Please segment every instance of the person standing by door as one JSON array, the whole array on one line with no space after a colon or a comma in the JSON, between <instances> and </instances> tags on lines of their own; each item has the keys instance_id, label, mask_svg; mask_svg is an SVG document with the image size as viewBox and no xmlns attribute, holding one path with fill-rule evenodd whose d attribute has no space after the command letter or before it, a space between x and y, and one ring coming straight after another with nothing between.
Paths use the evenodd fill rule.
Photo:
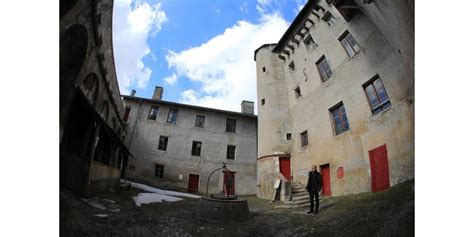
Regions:
<instances>
[{"instance_id":1,"label":"person standing by door","mask_svg":"<svg viewBox=\"0 0 474 237\"><path fill-rule=\"evenodd\" d=\"M306 187L306 189L310 196L310 211L306 213L308 213L308 214L312 213L316 214L318 213L319 205L319 191L321 191L322 185L322 178L320 174L317 170L317 166L316 165L312 165L311 167L311 171L309 172L308 181ZM316 199L316 208L314 208L314 199Z\"/></svg>"}]
</instances>

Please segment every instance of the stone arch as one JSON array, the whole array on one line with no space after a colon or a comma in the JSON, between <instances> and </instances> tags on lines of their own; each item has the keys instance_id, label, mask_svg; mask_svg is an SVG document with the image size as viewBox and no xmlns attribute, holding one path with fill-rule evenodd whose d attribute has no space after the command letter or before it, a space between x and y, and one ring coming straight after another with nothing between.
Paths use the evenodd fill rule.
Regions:
<instances>
[{"instance_id":1,"label":"stone arch","mask_svg":"<svg viewBox=\"0 0 474 237\"><path fill-rule=\"evenodd\" d=\"M100 114L106 122L108 120L109 108L108 102L106 101L105 100L102 104L101 108L100 109Z\"/></svg>"},{"instance_id":2,"label":"stone arch","mask_svg":"<svg viewBox=\"0 0 474 237\"><path fill-rule=\"evenodd\" d=\"M116 123L116 118L114 117L113 116L111 122L112 120L112 126L113 130L117 130L116 129L117 123L116 125L117 121Z\"/></svg>"},{"instance_id":3,"label":"stone arch","mask_svg":"<svg viewBox=\"0 0 474 237\"><path fill-rule=\"evenodd\" d=\"M82 84L85 90L85 94L88 99L90 100L92 105L94 105L96 101L98 95L99 85L99 81L98 76L94 73L90 73L90 74L86 76L87 77L83 80Z\"/></svg>"},{"instance_id":4,"label":"stone arch","mask_svg":"<svg viewBox=\"0 0 474 237\"><path fill-rule=\"evenodd\" d=\"M60 78L61 82L74 82L77 77L78 76L84 62L87 50L88 42L88 37L86 28L83 25L77 24L68 28L65 33L61 36L60 41Z\"/></svg>"},{"instance_id":5,"label":"stone arch","mask_svg":"<svg viewBox=\"0 0 474 237\"><path fill-rule=\"evenodd\" d=\"M62 17L67 14L74 6L77 2L77 0L60 0L60 18L64 18Z\"/></svg>"}]
</instances>

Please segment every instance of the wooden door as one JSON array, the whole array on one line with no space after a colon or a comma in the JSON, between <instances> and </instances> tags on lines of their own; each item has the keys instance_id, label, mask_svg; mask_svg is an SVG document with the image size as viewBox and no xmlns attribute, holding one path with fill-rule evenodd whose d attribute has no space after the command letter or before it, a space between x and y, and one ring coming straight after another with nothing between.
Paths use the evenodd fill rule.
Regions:
<instances>
[{"instance_id":1,"label":"wooden door","mask_svg":"<svg viewBox=\"0 0 474 237\"><path fill-rule=\"evenodd\" d=\"M389 174L388 160L386 146L385 144L381 146L369 151L370 163L371 171L372 191L375 192L386 190L390 187Z\"/></svg>"},{"instance_id":2,"label":"wooden door","mask_svg":"<svg viewBox=\"0 0 474 237\"><path fill-rule=\"evenodd\" d=\"M199 182L199 175L193 174L189 174L188 185L188 191L191 192L198 192Z\"/></svg>"},{"instance_id":3,"label":"wooden door","mask_svg":"<svg viewBox=\"0 0 474 237\"><path fill-rule=\"evenodd\" d=\"M231 171L224 171L224 184L223 191L225 195L235 195L235 173L237 172Z\"/></svg>"},{"instance_id":4,"label":"wooden door","mask_svg":"<svg viewBox=\"0 0 474 237\"><path fill-rule=\"evenodd\" d=\"M279 157L279 165L280 173L289 181L291 181L291 166L290 157Z\"/></svg>"},{"instance_id":5,"label":"wooden door","mask_svg":"<svg viewBox=\"0 0 474 237\"><path fill-rule=\"evenodd\" d=\"M326 165L321 165L320 167L322 179L322 192L323 196L329 196L331 195L330 176L330 168L329 164L324 164Z\"/></svg>"}]
</instances>

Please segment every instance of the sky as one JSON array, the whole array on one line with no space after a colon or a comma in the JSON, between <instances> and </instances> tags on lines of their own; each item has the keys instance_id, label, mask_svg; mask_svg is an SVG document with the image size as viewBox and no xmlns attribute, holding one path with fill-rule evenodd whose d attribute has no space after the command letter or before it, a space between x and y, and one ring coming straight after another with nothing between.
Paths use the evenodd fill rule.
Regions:
<instances>
[{"instance_id":1,"label":"sky","mask_svg":"<svg viewBox=\"0 0 474 237\"><path fill-rule=\"evenodd\" d=\"M254 50L266 43L276 44L307 0L153 0L116 0L114 4L113 25L113 42L116 71L121 94L129 94L132 89L136 89L136 96L147 98L151 98L156 85L164 87L163 100L240 112L240 105L242 100L256 101L256 71L254 59Z\"/></svg>"}]
</instances>

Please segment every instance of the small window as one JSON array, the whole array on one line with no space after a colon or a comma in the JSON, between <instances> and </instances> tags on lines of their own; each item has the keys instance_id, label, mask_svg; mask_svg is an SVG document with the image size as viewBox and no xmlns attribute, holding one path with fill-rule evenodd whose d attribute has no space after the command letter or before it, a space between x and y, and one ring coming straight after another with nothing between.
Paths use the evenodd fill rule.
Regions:
<instances>
[{"instance_id":1,"label":"small window","mask_svg":"<svg viewBox=\"0 0 474 237\"><path fill-rule=\"evenodd\" d=\"M158 112L158 107L156 106L151 106L150 111L148 117L149 120L156 120L156 119Z\"/></svg>"},{"instance_id":2,"label":"small window","mask_svg":"<svg viewBox=\"0 0 474 237\"><path fill-rule=\"evenodd\" d=\"M292 134L291 133L287 133L286 135L286 139L289 140L293 139L292 138Z\"/></svg>"},{"instance_id":3,"label":"small window","mask_svg":"<svg viewBox=\"0 0 474 237\"><path fill-rule=\"evenodd\" d=\"M235 158L235 152L236 146L234 145L228 145L227 148L227 159L231 159L234 160Z\"/></svg>"},{"instance_id":4,"label":"small window","mask_svg":"<svg viewBox=\"0 0 474 237\"><path fill-rule=\"evenodd\" d=\"M330 109L333 125L335 132L336 136L344 132L349 130L349 125L344 106L342 102Z\"/></svg>"},{"instance_id":5,"label":"small window","mask_svg":"<svg viewBox=\"0 0 474 237\"><path fill-rule=\"evenodd\" d=\"M130 107L127 107L125 110L123 117L123 121L126 121L124 122L128 121L128 119L131 109Z\"/></svg>"},{"instance_id":6,"label":"small window","mask_svg":"<svg viewBox=\"0 0 474 237\"><path fill-rule=\"evenodd\" d=\"M311 36L312 35L308 35L304 40L304 43L307 50L309 50L317 47L318 46L315 42Z\"/></svg>"},{"instance_id":7,"label":"small window","mask_svg":"<svg viewBox=\"0 0 474 237\"><path fill-rule=\"evenodd\" d=\"M192 146L192 150L191 155L196 156L200 156L201 154L201 152L202 142L197 141L193 141Z\"/></svg>"},{"instance_id":8,"label":"small window","mask_svg":"<svg viewBox=\"0 0 474 237\"><path fill-rule=\"evenodd\" d=\"M329 24L327 25L331 25L335 24L336 20L334 16L333 16L328 10L322 18L322 20L323 20L327 23Z\"/></svg>"},{"instance_id":9,"label":"small window","mask_svg":"<svg viewBox=\"0 0 474 237\"><path fill-rule=\"evenodd\" d=\"M266 72L266 68L264 67L262 67L262 71L265 72Z\"/></svg>"},{"instance_id":10,"label":"small window","mask_svg":"<svg viewBox=\"0 0 474 237\"><path fill-rule=\"evenodd\" d=\"M167 149L168 137L164 136L160 136L159 139L158 150L166 151Z\"/></svg>"},{"instance_id":11,"label":"small window","mask_svg":"<svg viewBox=\"0 0 474 237\"><path fill-rule=\"evenodd\" d=\"M261 105L264 105L265 103L265 99L262 99L261 101Z\"/></svg>"},{"instance_id":12,"label":"small window","mask_svg":"<svg viewBox=\"0 0 474 237\"><path fill-rule=\"evenodd\" d=\"M298 87L297 87L294 89L295 93L295 97L297 98L301 97L301 93L299 85Z\"/></svg>"},{"instance_id":13,"label":"small window","mask_svg":"<svg viewBox=\"0 0 474 237\"><path fill-rule=\"evenodd\" d=\"M135 171L135 166L133 165L129 165L129 170L131 171Z\"/></svg>"},{"instance_id":14,"label":"small window","mask_svg":"<svg viewBox=\"0 0 474 237\"><path fill-rule=\"evenodd\" d=\"M309 143L308 140L308 135L307 131L303 131L305 132L300 133L300 140L301 148L307 147Z\"/></svg>"},{"instance_id":15,"label":"small window","mask_svg":"<svg viewBox=\"0 0 474 237\"><path fill-rule=\"evenodd\" d=\"M294 61L291 61L290 65L289 63L289 67L290 71L294 71L295 70L295 66Z\"/></svg>"},{"instance_id":16,"label":"small window","mask_svg":"<svg viewBox=\"0 0 474 237\"><path fill-rule=\"evenodd\" d=\"M236 129L236 119L227 118L226 127L226 132L230 132L235 133Z\"/></svg>"},{"instance_id":17,"label":"small window","mask_svg":"<svg viewBox=\"0 0 474 237\"><path fill-rule=\"evenodd\" d=\"M205 120L205 116L201 115L198 115L196 116L195 127L199 127L203 128L204 126Z\"/></svg>"},{"instance_id":18,"label":"small window","mask_svg":"<svg viewBox=\"0 0 474 237\"><path fill-rule=\"evenodd\" d=\"M156 178L158 178L162 179L164 176L163 174L164 170L164 166L162 165L155 164L155 174L154 174Z\"/></svg>"},{"instance_id":19,"label":"small window","mask_svg":"<svg viewBox=\"0 0 474 237\"><path fill-rule=\"evenodd\" d=\"M391 104L387 93L381 80L378 75L377 75L363 85L366 94L370 104L373 115L378 113L389 108L390 108Z\"/></svg>"},{"instance_id":20,"label":"small window","mask_svg":"<svg viewBox=\"0 0 474 237\"><path fill-rule=\"evenodd\" d=\"M351 34L346 30L339 38L339 40L343 46L349 56L350 57L354 56L360 49L359 45L358 44Z\"/></svg>"},{"instance_id":21,"label":"small window","mask_svg":"<svg viewBox=\"0 0 474 237\"><path fill-rule=\"evenodd\" d=\"M332 72L329 66L328 62L325 57L324 54L316 63L321 79L323 82L330 78L330 77L332 74Z\"/></svg>"},{"instance_id":22,"label":"small window","mask_svg":"<svg viewBox=\"0 0 474 237\"><path fill-rule=\"evenodd\" d=\"M167 120L167 123L172 123L176 124L177 117L178 111L179 110L174 109L170 109L169 112Z\"/></svg>"}]
</instances>

